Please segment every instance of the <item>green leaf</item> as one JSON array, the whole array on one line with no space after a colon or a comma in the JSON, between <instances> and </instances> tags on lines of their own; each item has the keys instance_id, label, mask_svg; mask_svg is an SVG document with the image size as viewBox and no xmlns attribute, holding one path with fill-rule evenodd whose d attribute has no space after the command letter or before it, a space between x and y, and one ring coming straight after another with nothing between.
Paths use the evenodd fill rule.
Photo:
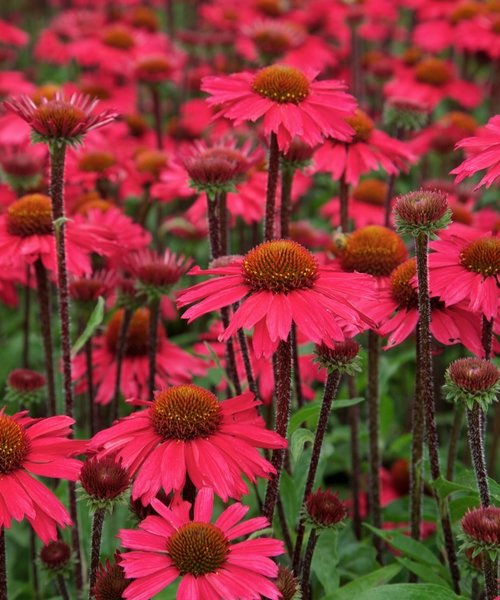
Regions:
<instances>
[{"instance_id":1,"label":"green leaf","mask_svg":"<svg viewBox=\"0 0 500 600\"><path fill-rule=\"evenodd\" d=\"M311 402L304 406L294 413L290 420L289 427L289 432L294 432L302 423L309 422L310 419L317 421L321 407L321 402L315 401L316 402ZM332 410L338 410L352 406L362 402L366 399L362 397L356 397L358 398L335 400L333 401Z\"/></svg>"},{"instance_id":2,"label":"green leaf","mask_svg":"<svg viewBox=\"0 0 500 600\"><path fill-rule=\"evenodd\" d=\"M299 458L303 451L305 443L314 441L315 436L313 432L307 429L303 428L299 428L291 435L290 450L291 458L295 463Z\"/></svg>"},{"instance_id":3,"label":"green leaf","mask_svg":"<svg viewBox=\"0 0 500 600\"><path fill-rule=\"evenodd\" d=\"M312 570L315 575L321 584L326 593L331 592L339 587L339 572L337 568L338 562L338 554L337 531L327 530L320 534L313 559L312 566Z\"/></svg>"},{"instance_id":4,"label":"green leaf","mask_svg":"<svg viewBox=\"0 0 500 600\"><path fill-rule=\"evenodd\" d=\"M462 597L457 596L454 592L439 585L427 584L395 584L391 585L384 585L372 590L367 590L358 596L356 596L356 600L450 600L457 600Z\"/></svg>"},{"instance_id":5,"label":"green leaf","mask_svg":"<svg viewBox=\"0 0 500 600\"><path fill-rule=\"evenodd\" d=\"M365 592L373 592L373 589L392 580L402 569L401 565L395 564L391 564L366 575L359 577L353 581L343 586L334 592L329 594L324 600L350 600L354 599L359 600L359 595Z\"/></svg>"},{"instance_id":6,"label":"green leaf","mask_svg":"<svg viewBox=\"0 0 500 600\"><path fill-rule=\"evenodd\" d=\"M421 564L425 564L433 567L444 577L448 578L448 571L440 562L433 552L422 543L412 539L401 532L396 530L389 531L385 531L375 528L368 524L363 525L375 533L394 548L402 552L407 557L415 560Z\"/></svg>"},{"instance_id":7,"label":"green leaf","mask_svg":"<svg viewBox=\"0 0 500 600\"><path fill-rule=\"evenodd\" d=\"M421 563L402 557L396 557L396 560L411 572L418 576L422 581L442 586L449 590L449 582L437 575L433 569Z\"/></svg>"},{"instance_id":8,"label":"green leaf","mask_svg":"<svg viewBox=\"0 0 500 600\"><path fill-rule=\"evenodd\" d=\"M100 296L83 332L75 343L71 351L73 357L82 349L85 344L91 337L99 325L102 323L104 315L104 307L105 303L104 298Z\"/></svg>"}]
</instances>

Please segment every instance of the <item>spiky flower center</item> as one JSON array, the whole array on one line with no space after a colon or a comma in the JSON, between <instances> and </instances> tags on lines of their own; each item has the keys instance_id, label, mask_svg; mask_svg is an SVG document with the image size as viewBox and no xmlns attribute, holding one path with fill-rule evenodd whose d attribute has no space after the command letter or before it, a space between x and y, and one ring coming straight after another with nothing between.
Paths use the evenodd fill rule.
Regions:
<instances>
[{"instance_id":1,"label":"spiky flower center","mask_svg":"<svg viewBox=\"0 0 500 600\"><path fill-rule=\"evenodd\" d=\"M449 82L451 78L450 70L447 64L442 60L438 58L431 58L433 57L422 60L416 67L415 72L417 81L435 86L440 86Z\"/></svg>"},{"instance_id":2,"label":"spiky flower center","mask_svg":"<svg viewBox=\"0 0 500 600\"><path fill-rule=\"evenodd\" d=\"M360 182L357 187L353 190L352 195L355 200L365 203L379 206L383 206L385 203L388 187L386 183L379 179L369 178Z\"/></svg>"},{"instance_id":3,"label":"spiky flower center","mask_svg":"<svg viewBox=\"0 0 500 600\"><path fill-rule=\"evenodd\" d=\"M273 240L261 244L247 253L243 260L243 276L247 285L255 292L262 290L285 294L298 289L307 289L312 287L318 275L318 266L316 260L312 254L298 243L290 240Z\"/></svg>"},{"instance_id":4,"label":"spiky flower center","mask_svg":"<svg viewBox=\"0 0 500 600\"><path fill-rule=\"evenodd\" d=\"M346 505L339 499L337 495L327 491L318 490L310 495L306 502L306 506L307 512L312 521L319 526L326 527L331 527L343 521L347 515Z\"/></svg>"},{"instance_id":5,"label":"spiky flower center","mask_svg":"<svg viewBox=\"0 0 500 600\"><path fill-rule=\"evenodd\" d=\"M148 353L149 343L149 326L150 314L148 309L144 308L140 308L134 312L130 321L127 331L125 346L125 355L129 357L143 356ZM106 341L108 350L115 355L116 352L124 315L123 309L119 309L111 318L108 324L106 332Z\"/></svg>"},{"instance_id":6,"label":"spiky flower center","mask_svg":"<svg viewBox=\"0 0 500 600\"><path fill-rule=\"evenodd\" d=\"M451 380L460 388L470 393L485 391L492 389L496 385L500 378L500 370L490 361L478 358L465 358L454 361L449 368L449 375Z\"/></svg>"},{"instance_id":7,"label":"spiky flower center","mask_svg":"<svg viewBox=\"0 0 500 600\"><path fill-rule=\"evenodd\" d=\"M148 173L156 177L158 177L162 168L166 166L167 157L165 153L159 150L142 150L136 157L136 164L137 170L141 173Z\"/></svg>"},{"instance_id":8,"label":"spiky flower center","mask_svg":"<svg viewBox=\"0 0 500 600\"><path fill-rule=\"evenodd\" d=\"M95 585L93 589L93 595L95 596L95 600L122 600L124 592L130 581L126 579L123 569L120 565L107 561L105 565L101 563L97 573Z\"/></svg>"},{"instance_id":9,"label":"spiky flower center","mask_svg":"<svg viewBox=\"0 0 500 600\"><path fill-rule=\"evenodd\" d=\"M486 545L493 546L497 548L500 546L500 507L491 506L486 508L479 508L468 511L462 519L461 523L464 533L478 543L478 545Z\"/></svg>"},{"instance_id":10,"label":"spiky flower center","mask_svg":"<svg viewBox=\"0 0 500 600\"><path fill-rule=\"evenodd\" d=\"M270 27L267 27L255 32L253 36L253 40L258 49L265 54L272 55L280 55L282 54L292 47L292 39L290 35L288 35L286 31L282 29L274 29Z\"/></svg>"},{"instance_id":11,"label":"spiky flower center","mask_svg":"<svg viewBox=\"0 0 500 600\"><path fill-rule=\"evenodd\" d=\"M282 600L295 600L297 594L300 590L300 586L297 580L294 576L292 571L285 567L279 565L278 575L276 585L281 594Z\"/></svg>"},{"instance_id":12,"label":"spiky flower center","mask_svg":"<svg viewBox=\"0 0 500 600\"><path fill-rule=\"evenodd\" d=\"M30 194L13 203L7 210L7 229L10 234L15 236L24 237L35 235L49 235L53 232L52 217L52 208L51 199L47 196L39 194Z\"/></svg>"},{"instance_id":13,"label":"spiky flower center","mask_svg":"<svg viewBox=\"0 0 500 600\"><path fill-rule=\"evenodd\" d=\"M116 161L112 153L104 151L91 151L85 153L80 159L78 165L80 169L85 172L95 172L100 173L113 166L116 162Z\"/></svg>"},{"instance_id":14,"label":"spiky flower center","mask_svg":"<svg viewBox=\"0 0 500 600\"><path fill-rule=\"evenodd\" d=\"M52 100L42 104L34 111L33 116L34 128L39 132L45 134L50 133L51 137L64 137L70 134L80 126L87 121L87 116L84 111L70 103L60 100Z\"/></svg>"},{"instance_id":15,"label":"spiky flower center","mask_svg":"<svg viewBox=\"0 0 500 600\"><path fill-rule=\"evenodd\" d=\"M179 571L181 576L188 574L198 577L210 573L215 573L224 564L229 548L229 543L222 531L217 527L209 523L199 522L191 522L184 525L172 535L167 544L167 551L175 566Z\"/></svg>"},{"instance_id":16,"label":"spiky flower center","mask_svg":"<svg viewBox=\"0 0 500 600\"><path fill-rule=\"evenodd\" d=\"M111 457L107 456L102 458L92 458L87 460L83 465L80 474L80 482L83 488L90 498L97 500L111 500L115 499L122 494L128 488L130 481L127 471Z\"/></svg>"},{"instance_id":17,"label":"spiky flower center","mask_svg":"<svg viewBox=\"0 0 500 600\"><path fill-rule=\"evenodd\" d=\"M203 388L190 384L185 384L171 387L158 393L151 409L151 417L153 426L159 435L164 439L173 439L187 441L211 436L218 431L222 418L220 403L214 395Z\"/></svg>"},{"instance_id":18,"label":"spiky flower center","mask_svg":"<svg viewBox=\"0 0 500 600\"><path fill-rule=\"evenodd\" d=\"M54 99L56 95L60 90L60 86L53 84L48 83L39 87L33 92L31 96L33 101L37 106L41 104L44 99L50 101Z\"/></svg>"},{"instance_id":19,"label":"spiky flower center","mask_svg":"<svg viewBox=\"0 0 500 600\"><path fill-rule=\"evenodd\" d=\"M19 468L20 468L29 450L29 441L22 427L10 416L4 414L0 414L0 475L6 475Z\"/></svg>"},{"instance_id":20,"label":"spiky flower center","mask_svg":"<svg viewBox=\"0 0 500 600\"><path fill-rule=\"evenodd\" d=\"M461 21L465 20L469 20L475 17L480 13L482 8L481 5L475 2L467 2L463 3L453 10L450 16L451 22L455 24Z\"/></svg>"},{"instance_id":21,"label":"spiky flower center","mask_svg":"<svg viewBox=\"0 0 500 600\"><path fill-rule=\"evenodd\" d=\"M133 47L135 43L133 37L129 31L125 28L118 25L117 26L110 28L103 34L102 39L103 43L109 46L114 48L123 50L127 50Z\"/></svg>"},{"instance_id":22,"label":"spiky flower center","mask_svg":"<svg viewBox=\"0 0 500 600\"><path fill-rule=\"evenodd\" d=\"M393 270L407 258L407 250L401 238L394 232L382 226L370 225L356 231L348 237L345 247L340 254L340 258L343 269L350 272L356 271L377 276L389 276Z\"/></svg>"},{"instance_id":23,"label":"spiky flower center","mask_svg":"<svg viewBox=\"0 0 500 600\"><path fill-rule=\"evenodd\" d=\"M364 111L357 109L354 115L346 119L349 125L354 129L355 133L352 142L365 142L369 140L374 129L374 123L372 120Z\"/></svg>"},{"instance_id":24,"label":"spiky flower center","mask_svg":"<svg viewBox=\"0 0 500 600\"><path fill-rule=\"evenodd\" d=\"M412 309L418 307L418 294L417 290L410 282L416 274L416 263L414 258L412 258L399 265L392 273L390 278L391 292L394 300L398 305L399 308L403 308Z\"/></svg>"},{"instance_id":25,"label":"spiky flower center","mask_svg":"<svg viewBox=\"0 0 500 600\"><path fill-rule=\"evenodd\" d=\"M496 276L500 271L500 238L494 237L478 239L467 246L466 246L460 254L460 263L468 270L482 275L485 277Z\"/></svg>"},{"instance_id":26,"label":"spiky flower center","mask_svg":"<svg viewBox=\"0 0 500 600\"><path fill-rule=\"evenodd\" d=\"M300 71L294 67L279 65L273 65L262 69L256 74L251 88L257 93L264 97L279 103L291 103L298 104L304 100L309 95L310 85L306 76Z\"/></svg>"}]
</instances>

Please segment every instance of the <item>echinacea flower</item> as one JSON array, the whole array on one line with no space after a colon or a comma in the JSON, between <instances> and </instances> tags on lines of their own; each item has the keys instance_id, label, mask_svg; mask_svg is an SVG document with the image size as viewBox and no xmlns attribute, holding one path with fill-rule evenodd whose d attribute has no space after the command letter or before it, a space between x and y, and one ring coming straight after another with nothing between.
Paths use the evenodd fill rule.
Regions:
<instances>
[{"instance_id":1,"label":"echinacea flower","mask_svg":"<svg viewBox=\"0 0 500 600\"><path fill-rule=\"evenodd\" d=\"M486 169L486 173L474 189L484 186L488 188L500 177L500 115L496 115L490 119L484 128L480 129L477 136L465 138L458 143L456 149L463 148L467 154L467 158L456 168L451 173L456 175L455 181L458 183L464 179L472 176L478 172Z\"/></svg>"},{"instance_id":2,"label":"echinacea flower","mask_svg":"<svg viewBox=\"0 0 500 600\"><path fill-rule=\"evenodd\" d=\"M84 135L90 131L111 123L118 116L115 112L108 110L100 112L93 112L99 100L94 100L88 96L75 93L67 100L61 92L57 92L54 99L49 100L44 97L38 106L30 97L24 96L4 102L4 107L20 117L31 127L34 140L49 142L56 140L75 145L81 142Z\"/></svg>"},{"instance_id":3,"label":"echinacea flower","mask_svg":"<svg viewBox=\"0 0 500 600\"><path fill-rule=\"evenodd\" d=\"M264 131L268 137L272 132L276 134L280 150L287 150L293 138L298 137L311 146L321 143L325 137L330 136L347 142L352 136L352 129L346 122L346 117L352 114L356 106L356 100L347 93L345 84L335 80L316 81L317 72L303 71L290 66L280 65L273 65L264 68L256 73L245 72L233 74L229 76L211 76L203 78L201 89L211 95L208 99L209 104L220 107L218 115L234 121L237 125L249 120L254 122L263 117Z\"/></svg>"},{"instance_id":4,"label":"echinacea flower","mask_svg":"<svg viewBox=\"0 0 500 600\"><path fill-rule=\"evenodd\" d=\"M401 343L416 330L419 318L418 303L418 289L416 281L416 263L414 257L400 264L391 274L388 284L380 291L376 309L370 314L380 325L378 333L383 336L389 336L388 343L384 350L393 347ZM464 303L448 306L434 295L431 299L431 317L430 330L435 339L445 345L461 343L470 351L480 357L484 354L481 339L481 320L479 315L469 311Z\"/></svg>"},{"instance_id":5,"label":"echinacea flower","mask_svg":"<svg viewBox=\"0 0 500 600\"><path fill-rule=\"evenodd\" d=\"M380 168L390 175L395 175L402 171L406 172L409 165L415 161L416 157L405 143L376 128L372 119L365 113L358 109L355 115L347 118L347 122L354 130L355 134L351 141L332 135L315 154L315 164L318 171L330 172L335 180L339 180L343 177L348 184L356 185L361 175Z\"/></svg>"},{"instance_id":6,"label":"echinacea flower","mask_svg":"<svg viewBox=\"0 0 500 600\"><path fill-rule=\"evenodd\" d=\"M150 311L146 308L140 308L133 312L127 331L120 383L120 389L125 398L147 399L147 385L149 369L148 357L149 341L149 327ZM113 398L116 378L118 341L125 310L121 309L114 313L109 321L104 336L93 337L93 376L97 391L95 401L99 404L108 404ZM163 326L159 324L158 331L156 366L156 384L159 388L166 384L188 383L192 376L204 374L205 370L203 361L189 354L167 339ZM73 364L73 377L77 383L77 391L82 392L86 391L86 376L87 368L84 354L80 353L75 358Z\"/></svg>"},{"instance_id":7,"label":"echinacea flower","mask_svg":"<svg viewBox=\"0 0 500 600\"><path fill-rule=\"evenodd\" d=\"M149 504L161 488L167 493L183 490L187 475L198 489L209 485L225 502L229 497L238 498L249 491L241 475L255 483L256 477L266 478L275 471L270 463L259 454L257 448L277 449L286 447L286 441L275 433L267 430L256 409L262 403L255 401L251 392L220 402L213 393L192 384L185 384L164 389L156 393L154 400L146 403L147 409L134 413L95 435L89 443L89 449L102 455L114 455L132 475L137 474L132 489L132 499L141 498L143 505Z\"/></svg>"},{"instance_id":8,"label":"echinacea flower","mask_svg":"<svg viewBox=\"0 0 500 600\"><path fill-rule=\"evenodd\" d=\"M191 503L183 502L167 507L156 499L151 502L160 516L150 516L140 523L139 530L121 530L118 535L124 547L132 551L122 554L121 564L127 577L134 580L124 591L125 600L148 600L178 578L182 577L177 593L177 599L230 600L259 600L262 596L272 600L277 600L282 596L272 580L278 576L278 565L270 558L284 553L283 542L272 538L254 538L234 543L235 539L263 529L269 524L266 518L258 517L239 523L249 509L238 502L224 510L212 525L211 520L213 508L213 491L206 488L199 492L195 501L193 519L190 518Z\"/></svg>"},{"instance_id":9,"label":"echinacea flower","mask_svg":"<svg viewBox=\"0 0 500 600\"><path fill-rule=\"evenodd\" d=\"M72 523L66 509L56 496L32 475L55 478L61 478L71 481L77 480L80 472L81 462L71 457L84 452L85 442L68 439L74 419L64 416L58 416L40 419L30 418L25 410L9 417L2 408L0 412L0 527L10 528L12 518L20 522L25 516L36 533L44 543L57 539L57 526L63 527Z\"/></svg>"},{"instance_id":10,"label":"echinacea flower","mask_svg":"<svg viewBox=\"0 0 500 600\"><path fill-rule=\"evenodd\" d=\"M500 267L500 237L460 225L454 225L446 231L441 233L441 239L431 243L430 247L432 251L429 256L429 268L431 291L432 295L437 296L448 306L464 301L470 311L482 313L489 320L495 318L498 312L499 300L498 291Z\"/></svg>"},{"instance_id":11,"label":"echinacea flower","mask_svg":"<svg viewBox=\"0 0 500 600\"><path fill-rule=\"evenodd\" d=\"M358 307L361 300L373 300L374 286L373 279L365 274L336 272L332 267L320 265L312 254L298 243L290 240L274 240L261 244L250 251L242 258L236 258L226 265L205 270L192 270L191 273L217 275L214 279L203 282L180 292L177 297L177 303L181 307L194 303L182 316L191 321L209 312L241 301L241 305L231 318L230 324L220 338L227 340L241 328L254 328L253 345L256 356L271 356L280 340L287 341L293 322L306 339L319 344L323 342L328 345L354 335L369 326L370 320Z\"/></svg>"}]
</instances>

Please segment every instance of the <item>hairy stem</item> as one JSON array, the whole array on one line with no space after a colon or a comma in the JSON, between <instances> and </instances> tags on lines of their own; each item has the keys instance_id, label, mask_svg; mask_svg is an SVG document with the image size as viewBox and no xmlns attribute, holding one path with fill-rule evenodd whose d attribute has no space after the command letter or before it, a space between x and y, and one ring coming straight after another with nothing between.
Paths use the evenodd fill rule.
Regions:
<instances>
[{"instance_id":1,"label":"hairy stem","mask_svg":"<svg viewBox=\"0 0 500 600\"><path fill-rule=\"evenodd\" d=\"M348 233L349 216L348 212L349 190L349 184L347 184L345 179L345 175L343 174L340 179L339 184L340 211L340 228L343 233Z\"/></svg>"},{"instance_id":2,"label":"hairy stem","mask_svg":"<svg viewBox=\"0 0 500 600\"><path fill-rule=\"evenodd\" d=\"M478 403L475 403L472 409L467 410L468 437L470 450L475 473L480 497L481 506L486 507L490 506L490 494L484 453L484 449L482 441L482 412Z\"/></svg>"},{"instance_id":3,"label":"hairy stem","mask_svg":"<svg viewBox=\"0 0 500 600\"><path fill-rule=\"evenodd\" d=\"M281 175L281 194L280 217L280 237L286 239L290 237L289 233L291 216L291 196L294 174L294 169L288 167L286 168L282 168Z\"/></svg>"},{"instance_id":4,"label":"hairy stem","mask_svg":"<svg viewBox=\"0 0 500 600\"><path fill-rule=\"evenodd\" d=\"M91 558L89 574L89 600L90 600L94 597L93 590L96 580L99 563L101 542L102 532L106 510L103 508L99 508L94 512L92 527L92 539Z\"/></svg>"},{"instance_id":5,"label":"hairy stem","mask_svg":"<svg viewBox=\"0 0 500 600\"><path fill-rule=\"evenodd\" d=\"M419 334L417 329L416 368L417 369L415 391L413 399L411 416L412 420L412 438L411 453L410 476L410 509L411 537L415 540L420 540L421 531L422 509L423 483L423 454L425 429L424 416L424 406L421 391L421 377L420 372L421 366L420 345L418 340Z\"/></svg>"},{"instance_id":6,"label":"hairy stem","mask_svg":"<svg viewBox=\"0 0 500 600\"><path fill-rule=\"evenodd\" d=\"M498 578L497 574L498 570L498 564L496 560L491 560L487 554L483 551L483 559L482 557L484 579L485 579L486 600L495 600L498 596Z\"/></svg>"},{"instance_id":7,"label":"hairy stem","mask_svg":"<svg viewBox=\"0 0 500 600\"><path fill-rule=\"evenodd\" d=\"M378 335L371 329L368 333L368 375L367 394L368 416L369 450L369 492L368 490L370 512L373 525L378 528L382 528L382 515L380 497L380 481L379 477L381 465L381 460L379 446L379 390L378 386L379 374L379 340ZM381 561L382 555L382 541L378 536L374 536L373 540L377 553L378 560Z\"/></svg>"},{"instance_id":8,"label":"hairy stem","mask_svg":"<svg viewBox=\"0 0 500 600\"><path fill-rule=\"evenodd\" d=\"M209 235L210 254L211 260L212 260L221 256L220 244L219 211L219 204L217 197L211 198L207 193L207 215Z\"/></svg>"},{"instance_id":9,"label":"hairy stem","mask_svg":"<svg viewBox=\"0 0 500 600\"><path fill-rule=\"evenodd\" d=\"M322 403L318 420L306 482L302 504L304 506L313 489L319 463L322 448L328 425L332 404L338 390L340 379L340 374L337 370L328 374L325 384ZM301 516L299 522L293 560L293 569L297 574L300 563L301 550L305 531L305 517Z\"/></svg>"},{"instance_id":10,"label":"hairy stem","mask_svg":"<svg viewBox=\"0 0 500 600\"><path fill-rule=\"evenodd\" d=\"M155 298L150 301L149 332L148 359L149 370L148 383L148 399L152 401L155 387L156 365L156 361L158 341L158 331L160 312L160 298Z\"/></svg>"},{"instance_id":11,"label":"hairy stem","mask_svg":"<svg viewBox=\"0 0 500 600\"><path fill-rule=\"evenodd\" d=\"M421 362L420 374L421 378L420 385L424 406L425 422L427 433L427 442L429 454L431 473L433 480L439 479L441 472L440 466L438 436L435 413L434 385L433 380L430 325L431 311L429 291L428 252L428 240L427 235L422 233L415 237L416 248L419 316L419 339ZM435 493L442 526L446 552L454 589L456 593L460 593L460 574L458 569L456 553L447 501L439 499Z\"/></svg>"},{"instance_id":12,"label":"hairy stem","mask_svg":"<svg viewBox=\"0 0 500 600\"><path fill-rule=\"evenodd\" d=\"M280 155L276 133L272 132L270 138L268 174L266 197L265 223L264 232L264 241L268 241L275 238L275 214L276 194L279 175Z\"/></svg>"},{"instance_id":13,"label":"hairy stem","mask_svg":"<svg viewBox=\"0 0 500 600\"><path fill-rule=\"evenodd\" d=\"M285 341L280 341L276 353L276 396L277 400L276 407L276 422L275 429L278 434L286 439L290 412L291 390L291 360L290 337ZM271 476L268 483L263 509L263 513L270 523L272 522L275 506L279 491L279 482L284 460L285 449L275 449L272 455L271 462L277 473Z\"/></svg>"},{"instance_id":14,"label":"hairy stem","mask_svg":"<svg viewBox=\"0 0 500 600\"><path fill-rule=\"evenodd\" d=\"M70 598L65 581L62 575L58 575L56 579L57 580L57 584L62 598L62 600L70 600Z\"/></svg>"},{"instance_id":15,"label":"hairy stem","mask_svg":"<svg viewBox=\"0 0 500 600\"><path fill-rule=\"evenodd\" d=\"M224 256L230 253L229 242L229 226L227 204L227 192L220 192L218 195L218 204L219 228L220 232L219 237L219 242L220 246L219 250L220 256Z\"/></svg>"},{"instance_id":16,"label":"hairy stem","mask_svg":"<svg viewBox=\"0 0 500 600\"><path fill-rule=\"evenodd\" d=\"M119 407L121 384L121 376L123 361L125 355L127 340L127 334L130 322L133 314L131 308L125 308L124 311L117 342L116 353L115 359L116 363L115 383L112 408L111 413L112 421L115 421L119 415Z\"/></svg>"},{"instance_id":17,"label":"hairy stem","mask_svg":"<svg viewBox=\"0 0 500 600\"><path fill-rule=\"evenodd\" d=\"M40 323L45 359L45 367L47 383L48 401L48 415L53 416L57 413L56 402L56 395L54 365L53 346L51 322L50 295L49 283L46 269L39 258L34 264L35 273L37 284L38 298L40 313Z\"/></svg>"},{"instance_id":18,"label":"hairy stem","mask_svg":"<svg viewBox=\"0 0 500 600\"><path fill-rule=\"evenodd\" d=\"M26 284L24 288L24 300L23 323L23 338L22 361L23 368L28 368L29 364L29 352L30 342L29 338L30 334L30 323L31 301L31 289L30 284L31 274L30 265L27 265L25 270L26 274Z\"/></svg>"},{"instance_id":19,"label":"hairy stem","mask_svg":"<svg viewBox=\"0 0 500 600\"><path fill-rule=\"evenodd\" d=\"M316 530L312 528L306 549L302 566L301 584L302 590L302 596L303 600L310 600L311 596L310 577L312 561L314 552L318 538Z\"/></svg>"}]
</instances>

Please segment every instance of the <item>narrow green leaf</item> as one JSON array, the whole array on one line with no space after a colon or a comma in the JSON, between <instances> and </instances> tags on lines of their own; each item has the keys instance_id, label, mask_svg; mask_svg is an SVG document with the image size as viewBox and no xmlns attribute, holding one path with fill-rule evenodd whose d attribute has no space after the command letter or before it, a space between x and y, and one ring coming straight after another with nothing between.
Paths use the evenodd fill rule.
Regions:
<instances>
[{"instance_id":1,"label":"narrow green leaf","mask_svg":"<svg viewBox=\"0 0 500 600\"><path fill-rule=\"evenodd\" d=\"M71 351L73 357L82 349L85 344L91 337L97 328L102 323L104 316L104 307L105 303L104 298L100 296L83 332L82 333L75 343Z\"/></svg>"},{"instance_id":2,"label":"narrow green leaf","mask_svg":"<svg viewBox=\"0 0 500 600\"><path fill-rule=\"evenodd\" d=\"M291 435L290 450L291 458L295 463L299 458L303 451L305 443L309 442L313 442L315 436L313 432L307 429L303 428L299 428Z\"/></svg>"},{"instance_id":3,"label":"narrow green leaf","mask_svg":"<svg viewBox=\"0 0 500 600\"><path fill-rule=\"evenodd\" d=\"M359 599L359 595L365 592L373 592L374 588L384 584L392 580L402 569L401 565L395 564L391 564L356 579L343 586L334 592L329 594L324 600L348 600Z\"/></svg>"},{"instance_id":4,"label":"narrow green leaf","mask_svg":"<svg viewBox=\"0 0 500 600\"><path fill-rule=\"evenodd\" d=\"M374 589L365 591L358 596L356 596L356 600L457 600L464 597L457 596L454 592L441 586L432 584L394 584L392 585L384 585Z\"/></svg>"},{"instance_id":5,"label":"narrow green leaf","mask_svg":"<svg viewBox=\"0 0 500 600\"><path fill-rule=\"evenodd\" d=\"M315 401L316 402L311 402L304 406L294 413L290 420L289 427L289 432L294 432L301 424L313 419L316 424L321 408L321 402ZM366 399L362 397L355 397L357 398L336 400L333 401L332 410L338 410L352 406L362 402Z\"/></svg>"},{"instance_id":6,"label":"narrow green leaf","mask_svg":"<svg viewBox=\"0 0 500 600\"><path fill-rule=\"evenodd\" d=\"M396 560L411 572L418 576L423 582L439 585L445 587L446 589L450 589L449 582L441 577L431 568L418 562L402 557L396 557Z\"/></svg>"}]
</instances>

